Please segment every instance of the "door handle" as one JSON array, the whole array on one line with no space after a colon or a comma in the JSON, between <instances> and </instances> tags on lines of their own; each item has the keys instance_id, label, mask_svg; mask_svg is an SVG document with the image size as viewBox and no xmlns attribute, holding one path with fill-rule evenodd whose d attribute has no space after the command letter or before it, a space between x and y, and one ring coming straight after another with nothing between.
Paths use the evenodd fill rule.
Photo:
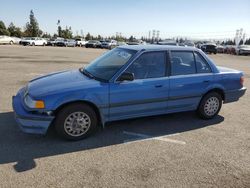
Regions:
<instances>
[{"instance_id":1,"label":"door handle","mask_svg":"<svg viewBox=\"0 0 250 188\"><path fill-rule=\"evenodd\" d=\"M158 84L160 85L155 85L156 89L157 88L163 87L163 85Z\"/></svg>"},{"instance_id":2,"label":"door handle","mask_svg":"<svg viewBox=\"0 0 250 188\"><path fill-rule=\"evenodd\" d=\"M209 80L205 80L202 82L207 83L209 82Z\"/></svg>"}]
</instances>

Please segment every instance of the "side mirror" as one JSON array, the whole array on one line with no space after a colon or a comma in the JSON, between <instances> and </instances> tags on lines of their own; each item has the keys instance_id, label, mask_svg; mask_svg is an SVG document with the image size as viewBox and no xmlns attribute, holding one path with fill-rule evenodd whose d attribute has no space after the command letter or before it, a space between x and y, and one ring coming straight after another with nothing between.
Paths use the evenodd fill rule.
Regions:
<instances>
[{"instance_id":1,"label":"side mirror","mask_svg":"<svg viewBox=\"0 0 250 188\"><path fill-rule=\"evenodd\" d=\"M118 79L118 81L133 81L134 79L134 73L126 72L122 73L122 74Z\"/></svg>"}]
</instances>

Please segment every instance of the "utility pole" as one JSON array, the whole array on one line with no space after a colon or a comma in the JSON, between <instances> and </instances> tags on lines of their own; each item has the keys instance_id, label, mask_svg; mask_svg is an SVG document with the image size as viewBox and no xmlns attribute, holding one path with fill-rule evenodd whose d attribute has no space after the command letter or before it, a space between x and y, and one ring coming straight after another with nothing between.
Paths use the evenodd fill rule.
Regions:
<instances>
[{"instance_id":1,"label":"utility pole","mask_svg":"<svg viewBox=\"0 0 250 188\"><path fill-rule=\"evenodd\" d=\"M160 32L161 31L157 30L157 44L159 42L159 38Z\"/></svg>"},{"instance_id":2,"label":"utility pole","mask_svg":"<svg viewBox=\"0 0 250 188\"><path fill-rule=\"evenodd\" d=\"M83 29L81 29L80 33L81 31L81 37L83 37Z\"/></svg>"},{"instance_id":3,"label":"utility pole","mask_svg":"<svg viewBox=\"0 0 250 188\"><path fill-rule=\"evenodd\" d=\"M155 38L156 30L153 30L152 41L153 44L155 40Z\"/></svg>"},{"instance_id":4,"label":"utility pole","mask_svg":"<svg viewBox=\"0 0 250 188\"><path fill-rule=\"evenodd\" d=\"M148 41L152 40L151 39L151 31L149 31L148 37Z\"/></svg>"}]
</instances>

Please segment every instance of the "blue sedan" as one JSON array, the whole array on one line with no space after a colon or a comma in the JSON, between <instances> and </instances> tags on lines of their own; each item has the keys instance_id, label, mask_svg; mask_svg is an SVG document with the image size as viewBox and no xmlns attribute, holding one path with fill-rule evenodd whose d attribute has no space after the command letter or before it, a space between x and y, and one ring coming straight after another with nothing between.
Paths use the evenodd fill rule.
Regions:
<instances>
[{"instance_id":1,"label":"blue sedan","mask_svg":"<svg viewBox=\"0 0 250 188\"><path fill-rule=\"evenodd\" d=\"M31 80L27 85L18 91L17 95L13 97L13 107L15 114L16 120L23 132L31 133L45 134L50 126L54 125L58 134L64 138L71 140L78 140L86 137L96 130L97 126L104 126L106 122L125 119L187 111L196 111L199 116L204 119L210 119L214 117L219 113L222 103L234 102L244 95L246 89L243 85L243 73L239 71L227 68L215 66L211 59L200 50L194 48L158 45L137 45L135 46L124 46L118 47L104 54L85 67L78 70L73 70L54 73Z\"/></svg>"}]
</instances>

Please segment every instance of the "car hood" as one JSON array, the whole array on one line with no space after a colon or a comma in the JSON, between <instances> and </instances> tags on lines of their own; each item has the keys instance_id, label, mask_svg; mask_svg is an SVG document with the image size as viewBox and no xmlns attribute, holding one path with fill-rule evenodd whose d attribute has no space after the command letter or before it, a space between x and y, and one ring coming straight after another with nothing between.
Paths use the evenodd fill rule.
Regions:
<instances>
[{"instance_id":1,"label":"car hood","mask_svg":"<svg viewBox=\"0 0 250 188\"><path fill-rule=\"evenodd\" d=\"M246 48L242 47L244 48L238 48L241 50L250 51L250 48Z\"/></svg>"},{"instance_id":2,"label":"car hood","mask_svg":"<svg viewBox=\"0 0 250 188\"><path fill-rule=\"evenodd\" d=\"M56 94L81 88L82 89L92 87L99 84L100 82L93 79L91 79L84 75L78 70L69 70L71 71L66 71L58 72L50 74L40 77L34 79L29 82L28 87L28 92L30 96L34 98L51 94Z\"/></svg>"}]
</instances>

